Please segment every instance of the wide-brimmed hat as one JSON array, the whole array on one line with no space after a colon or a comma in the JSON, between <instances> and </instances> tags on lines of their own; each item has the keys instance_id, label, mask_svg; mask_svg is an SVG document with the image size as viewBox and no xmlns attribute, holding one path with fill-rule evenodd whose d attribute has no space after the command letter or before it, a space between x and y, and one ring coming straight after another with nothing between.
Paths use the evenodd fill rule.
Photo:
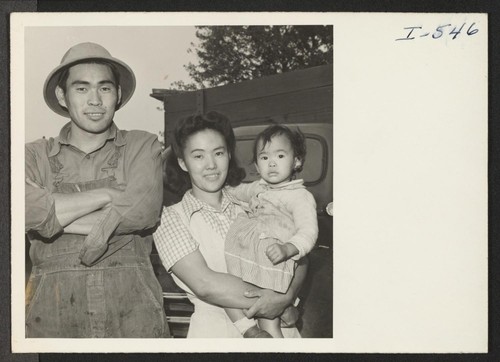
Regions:
<instances>
[{"instance_id":1,"label":"wide-brimmed hat","mask_svg":"<svg viewBox=\"0 0 500 362\"><path fill-rule=\"evenodd\" d=\"M56 96L55 91L57 85L61 74L64 70L76 64L83 63L87 61L98 60L103 60L114 64L120 75L121 100L116 109L123 107L131 97L135 89L136 83L134 74L130 67L120 60L113 57L105 48L98 44L88 42L75 45L66 52L61 61L60 65L53 70L46 79L44 86L44 98L48 106L56 113L65 117L69 117L68 111L61 107Z\"/></svg>"}]
</instances>

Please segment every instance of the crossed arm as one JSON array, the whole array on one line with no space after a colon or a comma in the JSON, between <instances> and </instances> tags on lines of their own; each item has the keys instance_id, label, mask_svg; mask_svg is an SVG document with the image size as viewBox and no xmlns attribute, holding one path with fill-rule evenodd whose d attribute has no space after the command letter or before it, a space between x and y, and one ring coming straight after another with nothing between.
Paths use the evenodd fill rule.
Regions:
<instances>
[{"instance_id":1,"label":"crossed arm","mask_svg":"<svg viewBox=\"0 0 500 362\"><path fill-rule=\"evenodd\" d=\"M25 169L27 181L26 188L26 231L34 231L46 238L50 238L62 232L86 235L79 257L85 265L95 264L105 253L114 251L122 245L114 244L112 251L108 246L112 243L111 239L113 235L126 235L136 233L153 228L158 223L162 200L161 146L155 136L139 131L134 131L127 134L127 148L123 158L123 166L126 182L117 186L123 189L104 188L70 194L53 193L42 187L46 177L43 173L47 171L38 162L46 164L47 160L39 155L45 153L39 144L29 145L26 149L26 165ZM124 238L122 244L131 240Z\"/></svg>"},{"instance_id":2,"label":"crossed arm","mask_svg":"<svg viewBox=\"0 0 500 362\"><path fill-rule=\"evenodd\" d=\"M118 197L122 191L106 188L76 193L68 194L56 193L52 193L51 196L54 200L55 208L55 215L60 225L64 228L64 232L77 234L88 235L93 226L101 216L106 208L110 207L114 197ZM37 189L43 189L30 178L26 178L26 188L31 187Z\"/></svg>"}]
</instances>

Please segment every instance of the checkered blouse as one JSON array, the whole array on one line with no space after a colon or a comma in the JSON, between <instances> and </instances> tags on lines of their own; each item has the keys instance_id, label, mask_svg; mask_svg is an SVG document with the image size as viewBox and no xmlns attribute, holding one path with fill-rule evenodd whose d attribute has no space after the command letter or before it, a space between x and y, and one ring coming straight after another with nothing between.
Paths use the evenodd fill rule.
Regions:
<instances>
[{"instance_id":1,"label":"checkered blouse","mask_svg":"<svg viewBox=\"0 0 500 362\"><path fill-rule=\"evenodd\" d=\"M199 246L198 242L195 240L177 212L173 207L164 207L161 217L161 223L154 235L155 244L165 269L170 272L171 267L178 261L187 255L197 250ZM234 199L224 188L222 191L222 204L221 211L215 209L206 203L194 197L190 190L186 192L181 202L184 211L189 220L195 212L200 212L204 220L217 232L218 232L224 240L231 224L237 216L238 209Z\"/></svg>"}]
</instances>

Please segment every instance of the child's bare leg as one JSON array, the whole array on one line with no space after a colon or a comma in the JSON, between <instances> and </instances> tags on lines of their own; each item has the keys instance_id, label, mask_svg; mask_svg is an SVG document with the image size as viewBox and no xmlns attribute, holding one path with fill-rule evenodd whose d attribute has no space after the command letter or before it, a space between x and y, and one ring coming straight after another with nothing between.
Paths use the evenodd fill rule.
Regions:
<instances>
[{"instance_id":1,"label":"child's bare leg","mask_svg":"<svg viewBox=\"0 0 500 362\"><path fill-rule=\"evenodd\" d=\"M258 319L258 323L260 328L266 331L270 334L271 334L273 338L284 338L280 327L280 319L278 316L277 318L271 319L266 319L262 318Z\"/></svg>"},{"instance_id":2,"label":"child's bare leg","mask_svg":"<svg viewBox=\"0 0 500 362\"><path fill-rule=\"evenodd\" d=\"M241 319L246 317L241 309L227 308L225 308L225 311L233 323Z\"/></svg>"},{"instance_id":3,"label":"child's bare leg","mask_svg":"<svg viewBox=\"0 0 500 362\"><path fill-rule=\"evenodd\" d=\"M272 338L270 334L260 329L254 319L248 319L244 314L242 310L238 309L229 308L225 308L226 313L233 323L238 330L244 338Z\"/></svg>"}]
</instances>

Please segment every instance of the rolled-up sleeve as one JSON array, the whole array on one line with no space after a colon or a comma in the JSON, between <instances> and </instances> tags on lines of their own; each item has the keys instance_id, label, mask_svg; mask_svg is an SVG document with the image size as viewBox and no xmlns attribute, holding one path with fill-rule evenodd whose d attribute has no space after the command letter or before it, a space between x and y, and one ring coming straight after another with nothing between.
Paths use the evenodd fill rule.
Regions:
<instances>
[{"instance_id":1,"label":"rolled-up sleeve","mask_svg":"<svg viewBox=\"0 0 500 362\"><path fill-rule=\"evenodd\" d=\"M113 199L112 204L108 211L103 214L101 218L94 226L84 242L80 255L82 262L87 265L93 265L105 253L109 239L113 234L118 235L137 233L155 227L159 222L163 198L162 194L163 188L162 171L161 146L155 135L139 131L128 132L124 161L124 169L126 177L126 188L121 196Z\"/></svg>"},{"instance_id":2,"label":"rolled-up sleeve","mask_svg":"<svg viewBox=\"0 0 500 362\"><path fill-rule=\"evenodd\" d=\"M129 154L129 157L126 162L128 166L124 169L127 175L127 186L122 196L113 201L111 212L116 213L119 217L119 221L115 234L127 234L155 227L159 222L163 199L163 183L162 162L161 153L162 147L155 135L149 135L144 142L137 142L137 148Z\"/></svg>"},{"instance_id":3,"label":"rolled-up sleeve","mask_svg":"<svg viewBox=\"0 0 500 362\"><path fill-rule=\"evenodd\" d=\"M25 183L25 232L34 231L46 238L50 238L62 232L63 228L60 224L55 212L55 201L51 194L46 188L41 177L38 163L43 161L40 155L45 153L43 143L27 144L25 147L25 176L41 187L35 187Z\"/></svg>"},{"instance_id":4,"label":"rolled-up sleeve","mask_svg":"<svg viewBox=\"0 0 500 362\"><path fill-rule=\"evenodd\" d=\"M199 245L194 239L190 232L178 213L171 207L166 208L164 206L161 218L161 223L160 225L153 235L155 244L162 263L166 270L169 271L179 260L198 249Z\"/></svg>"}]
</instances>

